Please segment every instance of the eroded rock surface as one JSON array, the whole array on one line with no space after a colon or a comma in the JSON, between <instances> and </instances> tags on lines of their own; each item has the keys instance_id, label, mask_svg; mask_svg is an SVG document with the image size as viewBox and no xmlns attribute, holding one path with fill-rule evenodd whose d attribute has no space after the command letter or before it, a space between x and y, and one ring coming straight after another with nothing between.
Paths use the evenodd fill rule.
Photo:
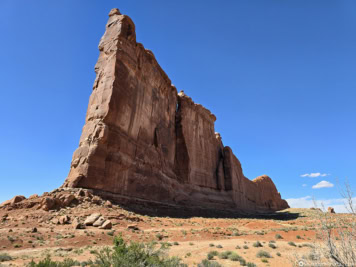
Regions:
<instances>
[{"instance_id":1,"label":"eroded rock surface","mask_svg":"<svg viewBox=\"0 0 356 267\"><path fill-rule=\"evenodd\" d=\"M262 176L252 181L243 176L241 165L229 147L224 147L221 137L214 129L215 116L207 109L196 103L182 92L178 93L168 77L158 64L152 52L144 48L142 44L136 42L135 25L129 17L120 13L118 9L114 9L110 12L105 34L99 44L100 55L95 68L96 76L78 149L74 152L69 175L62 187L75 187L106 191L112 195L182 206L225 209L238 209L251 211L268 210L280 210L288 207L287 203L282 199L271 179L267 176Z\"/></svg>"}]
</instances>

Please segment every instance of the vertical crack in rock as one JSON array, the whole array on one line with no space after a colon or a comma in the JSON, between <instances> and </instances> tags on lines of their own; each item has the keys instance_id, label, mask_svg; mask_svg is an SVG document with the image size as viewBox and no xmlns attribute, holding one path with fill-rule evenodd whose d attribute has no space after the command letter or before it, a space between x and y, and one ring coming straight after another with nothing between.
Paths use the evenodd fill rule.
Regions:
<instances>
[{"instance_id":1,"label":"vertical crack in rock","mask_svg":"<svg viewBox=\"0 0 356 267\"><path fill-rule=\"evenodd\" d=\"M158 64L152 52L136 41L135 25L129 17L121 14L117 8L110 11L105 33L99 43L100 56L95 67L96 77L90 98L85 122L79 144L73 155L70 172L62 187L80 187L103 191L132 200L139 199L150 202L216 209L232 209L249 211L280 210L288 207L287 202L282 199L271 179L267 176L261 176L252 181L243 176L241 165L229 147L224 147L220 135L215 132L214 125L216 118L209 110L198 104L182 92L178 93L168 77Z\"/></svg>"}]
</instances>

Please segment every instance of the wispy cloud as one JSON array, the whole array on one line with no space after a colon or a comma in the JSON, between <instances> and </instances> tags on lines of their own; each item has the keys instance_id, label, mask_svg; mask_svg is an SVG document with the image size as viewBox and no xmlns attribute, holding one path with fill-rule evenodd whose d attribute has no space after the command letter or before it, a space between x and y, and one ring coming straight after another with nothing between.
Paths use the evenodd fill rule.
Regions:
<instances>
[{"instance_id":1,"label":"wispy cloud","mask_svg":"<svg viewBox=\"0 0 356 267\"><path fill-rule=\"evenodd\" d=\"M322 181L312 186L313 189L328 188L334 187L334 184L331 183L327 181Z\"/></svg>"},{"instance_id":2,"label":"wispy cloud","mask_svg":"<svg viewBox=\"0 0 356 267\"><path fill-rule=\"evenodd\" d=\"M321 208L323 204L325 208L326 208L330 206L334 208L336 212L340 213L344 213L348 212L348 211L345 204L346 204L344 199L340 198L341 199L327 199L315 200L316 207L317 207ZM286 199L291 208L308 208L315 207L313 198L310 196L307 196L299 198L294 198ZM356 197L352 199L354 204L355 202L356 204Z\"/></svg>"},{"instance_id":3,"label":"wispy cloud","mask_svg":"<svg viewBox=\"0 0 356 267\"><path fill-rule=\"evenodd\" d=\"M305 187L308 185L306 184L301 185L304 187Z\"/></svg>"},{"instance_id":4,"label":"wispy cloud","mask_svg":"<svg viewBox=\"0 0 356 267\"><path fill-rule=\"evenodd\" d=\"M313 178L318 177L324 177L329 175L331 174L321 173L317 172L319 173L307 173L299 176L304 177L309 177Z\"/></svg>"}]
</instances>

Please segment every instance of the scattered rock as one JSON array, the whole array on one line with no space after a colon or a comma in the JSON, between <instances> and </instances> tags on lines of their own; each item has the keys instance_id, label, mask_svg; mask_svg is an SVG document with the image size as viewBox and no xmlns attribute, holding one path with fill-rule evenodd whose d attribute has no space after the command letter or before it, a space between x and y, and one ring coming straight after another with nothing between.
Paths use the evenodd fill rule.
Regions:
<instances>
[{"instance_id":1,"label":"scattered rock","mask_svg":"<svg viewBox=\"0 0 356 267\"><path fill-rule=\"evenodd\" d=\"M0 203L0 207L6 206L9 205L13 205L22 201L26 199L27 198L21 195L18 195L16 196L11 199L6 201L1 204Z\"/></svg>"},{"instance_id":2,"label":"scattered rock","mask_svg":"<svg viewBox=\"0 0 356 267\"><path fill-rule=\"evenodd\" d=\"M63 200L62 205L64 207L66 207L70 205L75 198L75 196L71 194L70 195L66 195Z\"/></svg>"},{"instance_id":3,"label":"scattered rock","mask_svg":"<svg viewBox=\"0 0 356 267\"><path fill-rule=\"evenodd\" d=\"M106 220L99 228L100 229L111 229L112 228L112 224L110 220Z\"/></svg>"},{"instance_id":4,"label":"scattered rock","mask_svg":"<svg viewBox=\"0 0 356 267\"><path fill-rule=\"evenodd\" d=\"M105 221L105 218L101 216L101 217L98 218L93 224L93 226L98 227L102 225Z\"/></svg>"},{"instance_id":5,"label":"scattered rock","mask_svg":"<svg viewBox=\"0 0 356 267\"><path fill-rule=\"evenodd\" d=\"M93 223L102 215L99 213L95 213L93 214L89 216L88 216L84 222L85 225L90 226L88 225L93 225Z\"/></svg>"},{"instance_id":6,"label":"scattered rock","mask_svg":"<svg viewBox=\"0 0 356 267\"><path fill-rule=\"evenodd\" d=\"M35 227L31 229L31 233L37 233L38 231L36 227Z\"/></svg>"},{"instance_id":7,"label":"scattered rock","mask_svg":"<svg viewBox=\"0 0 356 267\"><path fill-rule=\"evenodd\" d=\"M328 213L335 213L335 212L334 208L330 207L328 207Z\"/></svg>"},{"instance_id":8,"label":"scattered rock","mask_svg":"<svg viewBox=\"0 0 356 267\"><path fill-rule=\"evenodd\" d=\"M42 199L41 203L41 207L43 210L48 211L52 209L56 206L56 204L55 200L51 197L46 197Z\"/></svg>"},{"instance_id":9,"label":"scattered rock","mask_svg":"<svg viewBox=\"0 0 356 267\"><path fill-rule=\"evenodd\" d=\"M77 192L77 196L82 197L86 196L85 195L85 193L83 189L81 189Z\"/></svg>"},{"instance_id":10,"label":"scattered rock","mask_svg":"<svg viewBox=\"0 0 356 267\"><path fill-rule=\"evenodd\" d=\"M97 196L95 196L90 200L95 204L101 204L101 198Z\"/></svg>"},{"instance_id":11,"label":"scattered rock","mask_svg":"<svg viewBox=\"0 0 356 267\"><path fill-rule=\"evenodd\" d=\"M30 196L29 199L34 199L39 197L39 195L38 194L34 194Z\"/></svg>"},{"instance_id":12,"label":"scattered rock","mask_svg":"<svg viewBox=\"0 0 356 267\"><path fill-rule=\"evenodd\" d=\"M72 223L74 229L85 229L85 225L82 223L76 218L75 218Z\"/></svg>"},{"instance_id":13,"label":"scattered rock","mask_svg":"<svg viewBox=\"0 0 356 267\"><path fill-rule=\"evenodd\" d=\"M66 215L62 216L58 219L59 224L63 224L62 225L66 224L70 222L70 217Z\"/></svg>"},{"instance_id":14,"label":"scattered rock","mask_svg":"<svg viewBox=\"0 0 356 267\"><path fill-rule=\"evenodd\" d=\"M104 203L105 206L111 208L112 207L112 203L108 200Z\"/></svg>"}]
</instances>

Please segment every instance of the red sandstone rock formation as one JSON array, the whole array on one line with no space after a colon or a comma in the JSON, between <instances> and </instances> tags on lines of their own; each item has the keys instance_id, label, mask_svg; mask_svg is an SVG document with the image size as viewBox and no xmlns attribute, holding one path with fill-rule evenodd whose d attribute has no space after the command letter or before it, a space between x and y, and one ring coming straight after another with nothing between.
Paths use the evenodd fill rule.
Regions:
<instances>
[{"instance_id":1,"label":"red sandstone rock formation","mask_svg":"<svg viewBox=\"0 0 356 267\"><path fill-rule=\"evenodd\" d=\"M74 153L69 174L63 187L80 187L108 192L118 196L177 205L224 209L233 209L253 211L266 210L277 210L288 208L287 202L282 199L271 179L267 176L261 176L252 181L244 177L240 163L229 147L224 147L219 134L214 131L215 116L203 106L196 104L182 92L178 94L167 75L158 64L152 52L144 48L142 44L136 42L135 25L129 17L120 13L117 8L110 11L105 33L99 44L100 55L95 70L97 75L89 102L85 123L80 140L79 147Z\"/></svg>"}]
</instances>

